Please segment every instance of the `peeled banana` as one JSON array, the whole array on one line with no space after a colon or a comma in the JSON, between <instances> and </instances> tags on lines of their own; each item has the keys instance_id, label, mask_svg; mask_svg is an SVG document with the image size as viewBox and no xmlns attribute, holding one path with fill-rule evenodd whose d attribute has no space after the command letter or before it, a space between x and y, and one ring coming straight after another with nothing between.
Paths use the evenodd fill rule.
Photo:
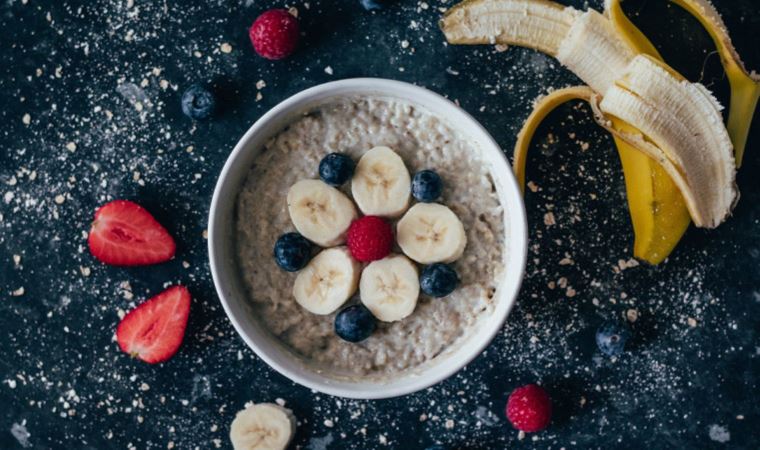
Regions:
<instances>
[{"instance_id":1,"label":"peeled banana","mask_svg":"<svg viewBox=\"0 0 760 450\"><path fill-rule=\"evenodd\" d=\"M731 91L730 105L727 123L727 131L733 143L737 168L741 165L749 131L760 94L760 74L748 72L729 37L726 26L712 4L706 0L670 0L692 15L703 25L715 44L730 85ZM605 0L605 9L618 34L632 45L643 49L642 52L661 59L657 51L640 31L627 19L620 6L620 0Z\"/></svg>"},{"instance_id":2,"label":"peeled banana","mask_svg":"<svg viewBox=\"0 0 760 450\"><path fill-rule=\"evenodd\" d=\"M655 59L659 56L653 46L625 17L616 0L607 0L606 17L590 9L584 13L547 1L511 0L468 0L452 8L441 20L441 28L450 43L498 43L522 45L540 50L552 55L574 72L596 92L592 98L587 91L581 95L591 100L598 121L615 135L624 167L632 217L637 238L637 255L655 264L665 258L688 226L688 221L681 213L686 207L697 226L713 228L726 219L737 199L732 141L739 142L722 124L719 105L704 86L686 81L671 68ZM515 154L515 166L518 177L524 181L524 157L530 137L541 118L551 111L552 105L531 116L518 141ZM657 230L665 224L657 216L657 195L669 201L673 214L663 215L677 221L673 226ZM671 185L677 186L686 201L666 191L670 183L663 182L663 171L669 175ZM579 92L565 91L543 105L560 104L562 95L570 99ZM673 0L685 7L703 4L705 0ZM735 52L724 32L723 44L728 55L736 56ZM641 195L633 189L637 184L649 185ZM716 24L715 17L705 13L709 8L702 6L702 15ZM630 170L644 171L642 174L629 174ZM657 243L658 235L666 241ZM640 240L640 233L649 235ZM633 156L632 151L644 152ZM621 27L629 31L622 34Z\"/></svg>"}]
</instances>

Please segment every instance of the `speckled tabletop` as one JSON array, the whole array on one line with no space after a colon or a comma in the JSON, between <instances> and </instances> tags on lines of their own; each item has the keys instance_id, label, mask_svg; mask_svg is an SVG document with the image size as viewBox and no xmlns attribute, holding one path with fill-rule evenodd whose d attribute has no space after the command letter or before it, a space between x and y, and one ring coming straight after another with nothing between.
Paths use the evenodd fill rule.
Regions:
<instances>
[{"instance_id":1,"label":"speckled tabletop","mask_svg":"<svg viewBox=\"0 0 760 450\"><path fill-rule=\"evenodd\" d=\"M421 393L383 401L353 401L321 395L289 382L256 357L232 329L214 292L207 261L205 230L210 197L219 171L238 137L265 111L291 94L325 81L356 76L386 77L417 83L456 100L483 123L505 149L510 149L536 95L578 81L554 61L529 49L445 46L436 23L447 1L398 0L383 12L367 13L354 0L296 2L305 35L301 49L287 61L268 62L254 55L245 30L260 12L280 2L253 0L179 2L171 0L76 1L8 0L0 6L0 367L0 448L231 448L227 435L232 417L246 402L284 400L300 420L293 448L325 449L420 448L438 442L452 449L528 448L757 448L760 441L758 382L760 371L760 191L755 177L760 169L760 125L756 120L738 182L743 196L731 219L714 232L691 229L670 259L659 267L636 265L631 259L632 239L620 166L609 137L596 128L585 105L564 106L540 129L527 175L539 189L527 196L531 241L526 278L518 304L501 333L483 355L451 379ZM128 198L147 206L178 240L178 256L168 264L124 270L99 264L87 252L85 235L96 206L114 198ZM112 338L120 314L169 282L183 282L194 296L188 330L181 351L167 363L153 367L124 356ZM728 86L707 35L679 9L661 1L627 1L626 7L674 65L691 79L702 79L726 103ZM542 382L555 400L553 425L541 433L521 436L507 424L503 410L510 389L527 382ZM748 67L760 69L759 8L755 0L715 0ZM594 329L610 316L633 320L634 345L617 361L600 356L593 342ZM195 124L181 115L180 92L192 82L212 83L222 107L215 119Z\"/></svg>"}]
</instances>

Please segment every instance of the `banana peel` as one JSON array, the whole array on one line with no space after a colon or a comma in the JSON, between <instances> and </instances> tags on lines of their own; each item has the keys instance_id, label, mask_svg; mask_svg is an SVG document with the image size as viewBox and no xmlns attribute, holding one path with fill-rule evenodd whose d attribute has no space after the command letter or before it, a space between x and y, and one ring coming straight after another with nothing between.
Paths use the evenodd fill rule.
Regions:
<instances>
[{"instance_id":1,"label":"banana peel","mask_svg":"<svg viewBox=\"0 0 760 450\"><path fill-rule=\"evenodd\" d=\"M720 56L721 62L730 84L730 104L726 127L733 144L737 169L741 165L754 113L760 97L760 75L748 72L731 41L725 25L712 4L706 0L671 0L698 20L708 33L713 41ZM625 15L620 5L620 0L605 0L605 10L621 37L634 48L655 58L662 60L658 52L645 36Z\"/></svg>"},{"instance_id":2,"label":"banana peel","mask_svg":"<svg viewBox=\"0 0 760 450\"><path fill-rule=\"evenodd\" d=\"M690 224L690 217L683 198L667 172L655 161L632 145L613 134L623 169L626 186L628 204L635 236L634 249L634 256L653 265L662 262L672 251ZM595 92L587 86L576 86L556 90L538 100L518 135L513 158L513 167L520 187L524 190L526 176L525 171L528 151L535 132L542 121L558 106L572 100L583 100L590 103ZM611 118L613 129L633 134L638 133L635 128L616 118Z\"/></svg>"}]
</instances>

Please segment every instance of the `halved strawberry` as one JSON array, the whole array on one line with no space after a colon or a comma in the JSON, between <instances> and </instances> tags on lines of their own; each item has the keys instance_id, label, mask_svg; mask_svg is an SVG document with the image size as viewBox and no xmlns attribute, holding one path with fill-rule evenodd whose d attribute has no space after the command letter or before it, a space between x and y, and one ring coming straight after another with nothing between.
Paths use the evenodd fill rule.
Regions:
<instances>
[{"instance_id":1,"label":"halved strawberry","mask_svg":"<svg viewBox=\"0 0 760 450\"><path fill-rule=\"evenodd\" d=\"M123 351L148 363L154 364L168 360L176 353L182 342L190 310L191 298L189 291L184 286L178 285L169 288L139 305L125 316L118 325L116 333L118 344Z\"/></svg>"},{"instance_id":2,"label":"halved strawberry","mask_svg":"<svg viewBox=\"0 0 760 450\"><path fill-rule=\"evenodd\" d=\"M163 262L171 259L174 255L176 247L174 240L164 227L159 224L148 211L133 202L124 200L115 200L104 205L97 210L89 235L88 242L92 254L100 261L109 264L123 266L147 265Z\"/></svg>"}]
</instances>

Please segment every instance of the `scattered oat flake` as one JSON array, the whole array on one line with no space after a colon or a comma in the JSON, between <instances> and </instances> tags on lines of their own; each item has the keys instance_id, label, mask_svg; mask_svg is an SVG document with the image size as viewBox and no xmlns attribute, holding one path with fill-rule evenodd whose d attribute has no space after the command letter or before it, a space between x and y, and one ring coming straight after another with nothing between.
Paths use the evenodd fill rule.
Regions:
<instances>
[{"instance_id":1,"label":"scattered oat flake","mask_svg":"<svg viewBox=\"0 0 760 450\"><path fill-rule=\"evenodd\" d=\"M257 81L255 87L259 90L264 89L262 88L266 87L266 82L262 79L261 79Z\"/></svg>"},{"instance_id":2,"label":"scattered oat flake","mask_svg":"<svg viewBox=\"0 0 760 450\"><path fill-rule=\"evenodd\" d=\"M628 309L626 312L626 317L628 321L632 323L636 321L638 318L639 312L635 309Z\"/></svg>"},{"instance_id":3,"label":"scattered oat flake","mask_svg":"<svg viewBox=\"0 0 760 450\"><path fill-rule=\"evenodd\" d=\"M547 226L552 226L556 224L556 221L553 213L551 212L547 212L544 216L544 224Z\"/></svg>"},{"instance_id":4,"label":"scattered oat flake","mask_svg":"<svg viewBox=\"0 0 760 450\"><path fill-rule=\"evenodd\" d=\"M15 297L22 296L25 294L25 291L24 287L19 287L19 288L12 291L11 294L11 295Z\"/></svg>"},{"instance_id":5,"label":"scattered oat flake","mask_svg":"<svg viewBox=\"0 0 760 450\"><path fill-rule=\"evenodd\" d=\"M25 125L29 125L31 122L31 118L30 114L27 113L23 115L22 120L22 121Z\"/></svg>"},{"instance_id":6,"label":"scattered oat flake","mask_svg":"<svg viewBox=\"0 0 760 450\"><path fill-rule=\"evenodd\" d=\"M66 145L66 149L71 152L74 152L76 149L77 148L76 143L72 142L68 142Z\"/></svg>"},{"instance_id":7,"label":"scattered oat flake","mask_svg":"<svg viewBox=\"0 0 760 450\"><path fill-rule=\"evenodd\" d=\"M325 66L324 72L329 75L333 75L333 70L331 66L327 66L326 68Z\"/></svg>"},{"instance_id":8,"label":"scattered oat flake","mask_svg":"<svg viewBox=\"0 0 760 450\"><path fill-rule=\"evenodd\" d=\"M54 201L57 204L63 204L65 201L65 196L61 194L59 194L55 196Z\"/></svg>"},{"instance_id":9,"label":"scattered oat flake","mask_svg":"<svg viewBox=\"0 0 760 450\"><path fill-rule=\"evenodd\" d=\"M227 54L232 52L232 46L228 43L225 42L220 45L220 51Z\"/></svg>"},{"instance_id":10,"label":"scattered oat flake","mask_svg":"<svg viewBox=\"0 0 760 450\"><path fill-rule=\"evenodd\" d=\"M694 318L691 317L687 318L687 323L689 326L693 328L697 326L697 320Z\"/></svg>"},{"instance_id":11,"label":"scattered oat flake","mask_svg":"<svg viewBox=\"0 0 760 450\"><path fill-rule=\"evenodd\" d=\"M504 52L508 50L509 48L509 46L505 44L496 44L495 47L494 47L497 52Z\"/></svg>"}]
</instances>

